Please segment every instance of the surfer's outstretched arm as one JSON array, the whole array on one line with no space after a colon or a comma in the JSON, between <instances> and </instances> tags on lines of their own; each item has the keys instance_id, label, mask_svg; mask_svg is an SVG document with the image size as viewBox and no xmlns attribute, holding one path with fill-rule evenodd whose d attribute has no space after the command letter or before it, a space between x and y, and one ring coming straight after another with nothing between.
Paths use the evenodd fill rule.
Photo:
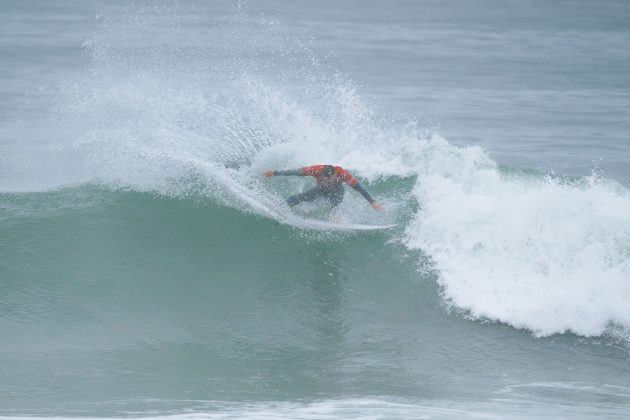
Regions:
<instances>
[{"instance_id":1,"label":"surfer's outstretched arm","mask_svg":"<svg viewBox=\"0 0 630 420\"><path fill-rule=\"evenodd\" d=\"M382 206L372 198L368 191L358 182L357 181L354 185L350 185L361 194L371 205L374 209L378 210L382 210Z\"/></svg>"},{"instance_id":2,"label":"surfer's outstretched arm","mask_svg":"<svg viewBox=\"0 0 630 420\"><path fill-rule=\"evenodd\" d=\"M294 170L270 170L266 171L263 175L267 177L278 176L300 176L304 175L302 169L296 169Z\"/></svg>"},{"instance_id":3,"label":"surfer's outstretched arm","mask_svg":"<svg viewBox=\"0 0 630 420\"><path fill-rule=\"evenodd\" d=\"M359 183L358 182L354 185L351 186L356 190L371 204L375 202L375 201L371 196L367 190Z\"/></svg>"},{"instance_id":4,"label":"surfer's outstretched arm","mask_svg":"<svg viewBox=\"0 0 630 420\"><path fill-rule=\"evenodd\" d=\"M328 165L315 165L311 166L302 167L298 169L282 170L269 170L262 174L268 177L275 176L312 176L316 177L321 176L324 170Z\"/></svg>"},{"instance_id":5,"label":"surfer's outstretched arm","mask_svg":"<svg viewBox=\"0 0 630 420\"><path fill-rule=\"evenodd\" d=\"M367 190L345 169L341 169L339 172L343 178L350 186L356 190L371 204L372 208L376 210L382 211L383 209L381 205L373 199Z\"/></svg>"}]
</instances>

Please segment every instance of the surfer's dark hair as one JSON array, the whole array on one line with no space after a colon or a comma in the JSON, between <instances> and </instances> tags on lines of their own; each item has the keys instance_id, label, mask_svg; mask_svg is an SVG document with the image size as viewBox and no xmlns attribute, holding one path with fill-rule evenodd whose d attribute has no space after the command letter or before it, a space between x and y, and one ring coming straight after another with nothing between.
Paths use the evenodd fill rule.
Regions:
<instances>
[{"instance_id":1,"label":"surfer's dark hair","mask_svg":"<svg viewBox=\"0 0 630 420\"><path fill-rule=\"evenodd\" d=\"M327 165L323 168L322 173L323 175L327 177L329 177L336 173L335 168L335 167L331 165Z\"/></svg>"}]
</instances>

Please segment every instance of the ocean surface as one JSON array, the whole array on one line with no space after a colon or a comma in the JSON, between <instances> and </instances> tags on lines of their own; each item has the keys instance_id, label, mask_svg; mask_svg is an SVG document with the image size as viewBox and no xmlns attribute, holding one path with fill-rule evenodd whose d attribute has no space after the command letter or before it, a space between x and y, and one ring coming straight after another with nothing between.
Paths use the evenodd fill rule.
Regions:
<instances>
[{"instance_id":1,"label":"ocean surface","mask_svg":"<svg viewBox=\"0 0 630 420\"><path fill-rule=\"evenodd\" d=\"M630 1L540 0L402 1L68 1L0 0L0 418L30 418L277 419L628 418L630 411ZM300 227L284 199L313 185L312 179L296 177L263 178L266 169L289 169L317 163L333 163L348 168L386 209L377 213L350 187L338 212L342 223L397 224L396 228L374 232L325 232ZM294 208L299 216L326 218L324 205L315 201Z\"/></svg>"}]
</instances>

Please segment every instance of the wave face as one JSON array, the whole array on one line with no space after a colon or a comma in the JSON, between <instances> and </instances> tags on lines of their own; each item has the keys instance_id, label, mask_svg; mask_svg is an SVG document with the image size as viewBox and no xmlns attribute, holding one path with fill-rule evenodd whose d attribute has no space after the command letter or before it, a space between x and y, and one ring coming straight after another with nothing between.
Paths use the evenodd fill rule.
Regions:
<instances>
[{"instance_id":1,"label":"wave face","mask_svg":"<svg viewBox=\"0 0 630 420\"><path fill-rule=\"evenodd\" d=\"M1 286L0 330L6 338L0 356L13 381L0 386L0 393L19 413L50 415L71 413L117 415L160 405L162 398L181 408L181 401L226 400L298 401L316 395L321 401L301 407L310 415L340 395L438 399L448 394L461 401L486 399L489 389L502 389L508 396L527 387L534 402L550 388L579 387L595 402L618 397L620 407L627 407L628 390L618 383L620 395L592 393L590 361L607 351L623 360L630 331L630 191L616 181L595 175L569 177L498 165L481 146L454 146L443 135L413 122L386 118L331 61L272 21L243 12L217 18L192 40L186 35L198 18L186 8L125 6L100 21L99 31L83 45L90 65L64 76L52 97L48 115L34 128L18 121L6 129L12 140L0 145L2 167L0 180ZM291 168L328 161L350 169L388 210L377 214L351 189L340 209L341 217L359 223L398 223L399 229L369 234L326 234L299 230L287 221L284 197L311 184L302 178L263 179L261 173L268 168ZM549 377L544 372L560 364L571 345L610 343L604 351L591 348L574 356L587 372ZM445 409L426 406L428 415L460 416L475 410L464 402ZM73 405L85 389L93 389L108 409L91 411L88 396L80 407ZM406 400L378 408L397 415L421 407ZM41 395L33 407L32 392L42 370L50 375L38 385ZM240 413L266 413L270 406L261 402ZM316 205L297 210L309 216L323 216ZM599 371L614 377L615 366L598 366ZM347 414L348 406L336 400L334 409ZM536 375L527 371L542 353ZM473 369L474 373L463 378L453 372ZM350 404L381 404L369 399ZM526 384L505 377L505 370Z\"/></svg>"},{"instance_id":2,"label":"wave face","mask_svg":"<svg viewBox=\"0 0 630 420\"><path fill-rule=\"evenodd\" d=\"M397 237L409 237L420 216L414 212L405 231L347 235L308 232L220 204L210 197L175 198L149 192L86 185L45 192L3 194L0 224L3 233L1 274L2 282L0 329L7 338L0 348L3 374L12 379L1 384L1 415L60 416L165 416L195 412L198 417L285 417L296 411L309 416L351 417L370 412L377 418L416 415L473 417L484 414L517 415L526 407L567 416L605 413L614 416L627 411L630 394L621 374L628 352L622 341L610 335L588 340L566 334L543 340L504 326L472 322L445 310L443 302L447 280L433 259L411 251ZM580 369L566 371L566 354ZM407 183L389 181L390 188L405 190ZM579 404L565 404L579 394ZM594 363L604 357L612 363Z\"/></svg>"}]
</instances>

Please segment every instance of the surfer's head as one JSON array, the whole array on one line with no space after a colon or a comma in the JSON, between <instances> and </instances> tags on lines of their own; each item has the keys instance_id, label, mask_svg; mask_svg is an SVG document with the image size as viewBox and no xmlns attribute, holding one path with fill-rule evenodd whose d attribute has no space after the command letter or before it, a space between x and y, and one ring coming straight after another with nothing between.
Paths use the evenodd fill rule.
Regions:
<instances>
[{"instance_id":1,"label":"surfer's head","mask_svg":"<svg viewBox=\"0 0 630 420\"><path fill-rule=\"evenodd\" d=\"M323 169L322 170L322 175L326 176L324 177L329 177L333 176L336 172L335 167L331 165L325 165Z\"/></svg>"}]
</instances>

